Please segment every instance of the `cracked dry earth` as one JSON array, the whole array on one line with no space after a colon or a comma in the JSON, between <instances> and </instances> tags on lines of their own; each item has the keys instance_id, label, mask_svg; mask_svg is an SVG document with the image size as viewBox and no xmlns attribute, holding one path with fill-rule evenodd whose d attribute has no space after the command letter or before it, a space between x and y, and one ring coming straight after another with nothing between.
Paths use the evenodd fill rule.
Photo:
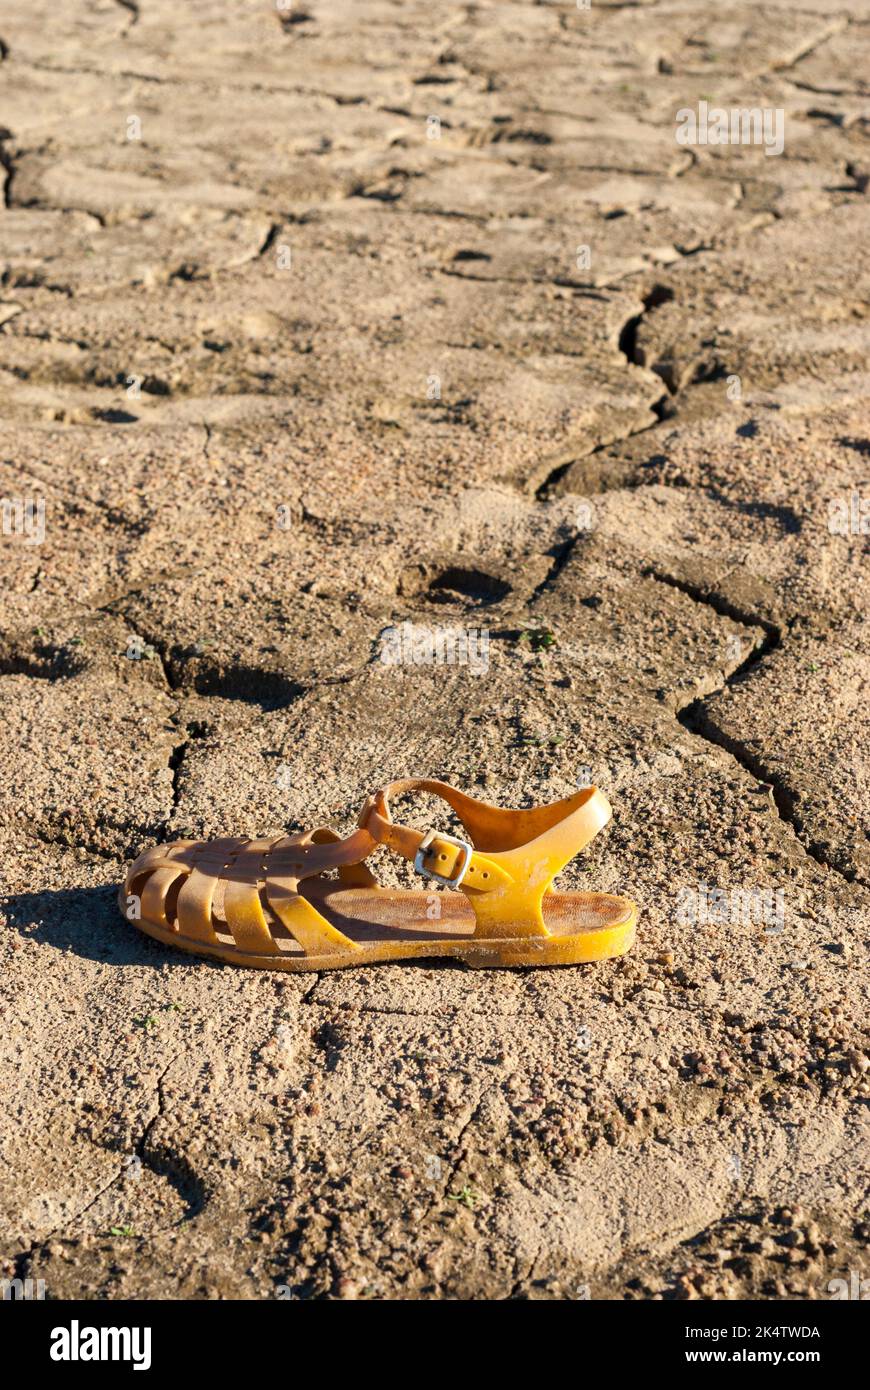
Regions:
<instances>
[{"instance_id":1,"label":"cracked dry earth","mask_svg":"<svg viewBox=\"0 0 870 1390\"><path fill-rule=\"evenodd\" d=\"M831 507L870 492L868 237L870 5L817 0L765 4L461 3L213 0L208 4L19 1L5 6L1 26L0 496L46 500L44 542L3 531L0 667L3 1076L0 1214L4 1273L43 1279L51 1298L826 1298L829 1279L868 1268L866 957L868 934L867 536L830 527ZM630 894L642 907L637 947L620 962L537 972L394 965L314 976L247 972L197 961L145 939L118 915L113 894L128 859L157 840L330 824L347 833L367 792L400 774L440 776L496 803L520 805L570 794L588 769L614 802L614 820L563 881ZM769 158L760 145L679 147L674 113L702 101L785 111L785 152ZM459 666L383 666L378 636L403 621L487 630L489 674ZM735 912L687 924L679 894L701 887L782 892L781 931Z\"/></svg>"}]
</instances>

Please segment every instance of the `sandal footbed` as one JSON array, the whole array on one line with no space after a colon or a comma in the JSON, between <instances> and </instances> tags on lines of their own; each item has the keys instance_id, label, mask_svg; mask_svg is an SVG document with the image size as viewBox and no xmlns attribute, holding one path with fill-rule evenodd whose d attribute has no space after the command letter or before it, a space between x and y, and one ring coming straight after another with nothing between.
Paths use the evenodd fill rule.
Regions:
<instances>
[{"instance_id":1,"label":"sandal footbed","mask_svg":"<svg viewBox=\"0 0 870 1390\"><path fill-rule=\"evenodd\" d=\"M469 902L460 895L374 888L321 888L310 887L306 894L326 919L354 943L354 950L319 956L306 955L291 936L276 934L276 953L257 955L241 951L220 919L214 923L221 940L217 947L185 937L177 930L141 918L132 923L154 939L183 950L233 964L273 970L310 971L394 960L452 958L473 966L572 964L611 958L627 952L635 939L637 908L628 898L598 893L548 893L543 900L544 921L550 934L545 937L474 937L475 917ZM126 896L122 889L118 902L126 917Z\"/></svg>"}]
</instances>

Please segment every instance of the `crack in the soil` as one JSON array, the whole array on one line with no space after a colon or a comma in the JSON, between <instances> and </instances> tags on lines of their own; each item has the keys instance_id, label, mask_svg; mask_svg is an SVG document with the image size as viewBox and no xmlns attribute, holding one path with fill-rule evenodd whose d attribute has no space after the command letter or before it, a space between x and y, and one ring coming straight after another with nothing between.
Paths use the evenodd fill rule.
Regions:
<instances>
[{"instance_id":1,"label":"crack in the soil","mask_svg":"<svg viewBox=\"0 0 870 1390\"><path fill-rule=\"evenodd\" d=\"M319 1003L322 1001L315 1001L313 998L314 993L320 983L322 976L320 972L317 972L311 985L301 993L299 1002L304 1004Z\"/></svg>"},{"instance_id":2,"label":"crack in the soil","mask_svg":"<svg viewBox=\"0 0 870 1390\"><path fill-rule=\"evenodd\" d=\"M367 662L355 671L340 676L324 676L304 682L296 680L280 671L235 663L227 668L219 658L210 659L204 651L178 645L168 648L165 641L155 634L147 638L147 644L153 648L159 660L167 691L176 694L241 700L271 710L288 707L310 690L320 686L346 684L361 673ZM126 594L103 606L101 610L123 618L132 636L146 644L146 639L134 630L119 605ZM128 593L138 593L143 583L139 583ZM199 666L190 667L195 658Z\"/></svg>"},{"instance_id":3,"label":"crack in the soil","mask_svg":"<svg viewBox=\"0 0 870 1390\"><path fill-rule=\"evenodd\" d=\"M266 255L275 242L281 230L281 223L277 222L273 222L270 226L266 236L256 253L254 259L259 259Z\"/></svg>"},{"instance_id":4,"label":"crack in the soil","mask_svg":"<svg viewBox=\"0 0 870 1390\"><path fill-rule=\"evenodd\" d=\"M157 1109L146 1125L134 1151L141 1164L149 1169L154 1175L165 1179L186 1207L180 1221L188 1221L200 1213L206 1203L207 1195L205 1185L188 1162L175 1152L152 1143L152 1135L156 1125L168 1112L164 1083L169 1072L178 1060L177 1054L169 1060L156 1081ZM179 1223L173 1220L166 1229L172 1229Z\"/></svg>"},{"instance_id":5,"label":"crack in the soil","mask_svg":"<svg viewBox=\"0 0 870 1390\"><path fill-rule=\"evenodd\" d=\"M782 644L783 634L781 627L771 620L750 612L741 605L731 601L723 594L703 589L698 585L669 574L657 566L651 565L644 570L644 574L683 593L695 602L710 608L721 616L727 617L746 626L760 628L765 634L765 640L761 648L756 648L742 665L733 672L729 679L733 679L750 665L755 664L775 648Z\"/></svg>"},{"instance_id":6,"label":"crack in the soil","mask_svg":"<svg viewBox=\"0 0 870 1390\"><path fill-rule=\"evenodd\" d=\"M789 828L796 842L807 855L823 868L834 871L847 882L854 883L855 875L842 869L809 834L797 808L797 796L779 774L766 767L762 759L752 752L742 740L728 733L714 722L706 707L707 701L743 679L760 665L773 651L782 646L786 635L781 627L770 619L749 612L740 605L731 602L722 594L705 591L696 585L651 567L645 572L657 580L684 593L694 601L747 626L755 626L765 634L763 641L751 651L745 660L726 676L722 685L685 705L677 711L678 722L692 735L723 749L751 776L769 788L773 804L781 821Z\"/></svg>"},{"instance_id":7,"label":"crack in the soil","mask_svg":"<svg viewBox=\"0 0 870 1390\"><path fill-rule=\"evenodd\" d=\"M175 692L178 688L171 678L171 670L167 660L165 652L157 642L147 640L127 622L129 640L141 644L142 650L149 647L153 650L157 657L165 686L167 691ZM115 613L111 605L107 605L101 611Z\"/></svg>"},{"instance_id":8,"label":"crack in the soil","mask_svg":"<svg viewBox=\"0 0 870 1390\"><path fill-rule=\"evenodd\" d=\"M554 489L574 464L592 457L608 449L614 448L637 435L653 430L671 417L668 411L669 393L665 393L650 405L649 409L654 413L655 418L651 421L628 430L617 437L593 446L585 451L579 451L570 459L555 466L535 489L535 499L544 502L551 500Z\"/></svg>"},{"instance_id":9,"label":"crack in the soil","mask_svg":"<svg viewBox=\"0 0 870 1390\"><path fill-rule=\"evenodd\" d=\"M795 66L805 58L812 54L831 38L842 32L849 27L851 20L847 17L832 21L820 34L805 41L789 55L780 60L775 61L751 75L756 78L772 73L781 73Z\"/></svg>"},{"instance_id":10,"label":"crack in the soil","mask_svg":"<svg viewBox=\"0 0 870 1390\"><path fill-rule=\"evenodd\" d=\"M155 1090L157 1095L157 1108L155 1112L147 1123L139 1140L133 1150L143 1163L146 1161L144 1152L156 1122L165 1114L165 1099L163 1091L163 1082L170 1069L177 1059L174 1057L169 1060L157 1079Z\"/></svg>"},{"instance_id":11,"label":"crack in the soil","mask_svg":"<svg viewBox=\"0 0 870 1390\"><path fill-rule=\"evenodd\" d=\"M534 590L528 601L529 607L546 591L550 589L562 573L580 543L584 537L582 533L569 538L551 549L552 563L550 569Z\"/></svg>"},{"instance_id":12,"label":"crack in the soil","mask_svg":"<svg viewBox=\"0 0 870 1390\"><path fill-rule=\"evenodd\" d=\"M484 1103L489 1096L501 1083L497 1080L485 1086L456 1138L453 1142L458 1151L455 1160L450 1164L448 1173L439 1193L435 1195L425 1211L421 1226L428 1220L435 1209L443 1204L450 1188L460 1168L468 1156L464 1143L466 1134L476 1119Z\"/></svg>"},{"instance_id":13,"label":"crack in the soil","mask_svg":"<svg viewBox=\"0 0 870 1390\"><path fill-rule=\"evenodd\" d=\"M24 1250L14 1257L14 1277L23 1279L26 1275L27 1267L38 1251L42 1250L52 1238L62 1233L68 1227L82 1218L119 1180L123 1175L124 1169L122 1165L106 1184L97 1191L93 1197L74 1213L60 1221Z\"/></svg>"},{"instance_id":14,"label":"crack in the soil","mask_svg":"<svg viewBox=\"0 0 870 1390\"><path fill-rule=\"evenodd\" d=\"M15 1277L23 1278L28 1264L39 1250L43 1250L52 1237L59 1236L62 1240L64 1231L83 1217L124 1177L126 1164L122 1163L117 1172L78 1210L59 1221L15 1257ZM166 1075L177 1059L172 1057L159 1076L155 1088L157 1095L157 1110L146 1124L141 1137L131 1151L145 1166L152 1166L144 1151L151 1132L156 1122L166 1111L162 1087Z\"/></svg>"},{"instance_id":15,"label":"crack in the soil","mask_svg":"<svg viewBox=\"0 0 870 1390\"><path fill-rule=\"evenodd\" d=\"M673 301L675 297L674 291L669 287L661 284L655 284L642 295L642 309L630 317L623 326L618 338L618 347L628 363L641 367L647 367L661 377L671 395L677 394L678 386L660 363L647 363L645 353L638 347L637 336L640 325L645 316L663 304Z\"/></svg>"},{"instance_id":16,"label":"crack in the soil","mask_svg":"<svg viewBox=\"0 0 870 1390\"><path fill-rule=\"evenodd\" d=\"M525 1274L521 1275L516 1271L514 1282L507 1296L507 1301L518 1300L522 1289L532 1284L534 1281L542 1254L542 1240L539 1238L534 1253L528 1262ZM519 1263L517 1259L516 1266L518 1272Z\"/></svg>"},{"instance_id":17,"label":"crack in the soil","mask_svg":"<svg viewBox=\"0 0 870 1390\"><path fill-rule=\"evenodd\" d=\"M168 767L172 773L171 796L171 803L165 821L168 828L179 806L181 798L181 770L191 743L205 737L205 732L202 721L194 719L188 721L185 725L186 737L178 744L173 747L168 760Z\"/></svg>"},{"instance_id":18,"label":"crack in the soil","mask_svg":"<svg viewBox=\"0 0 870 1390\"><path fill-rule=\"evenodd\" d=\"M121 32L121 37L125 38L132 28L136 26L140 19L140 9L138 0L116 0L116 4L127 12L131 16Z\"/></svg>"},{"instance_id":19,"label":"crack in the soil","mask_svg":"<svg viewBox=\"0 0 870 1390\"><path fill-rule=\"evenodd\" d=\"M303 998L302 1002L333 1010L337 1009L347 1011L352 1010L356 1013L377 1015L387 1017L396 1017L418 1019L424 1019L432 1017L444 1018L444 1009L434 1009L430 1011L381 1007L368 1004L336 1004L331 1001L313 998L314 986Z\"/></svg>"},{"instance_id":20,"label":"crack in the soil","mask_svg":"<svg viewBox=\"0 0 870 1390\"><path fill-rule=\"evenodd\" d=\"M823 868L833 871L850 884L855 882L855 873L840 867L818 842L811 837L797 809L797 796L779 774L766 767L762 759L754 754L741 739L729 734L714 722L704 707L706 696L681 710L678 715L679 722L692 734L725 750L753 777L770 787L772 800L780 818L792 831L797 842L808 856ZM751 658L734 676L742 674L748 664L755 664ZM726 686L735 678L729 677Z\"/></svg>"},{"instance_id":21,"label":"crack in the soil","mask_svg":"<svg viewBox=\"0 0 870 1390\"><path fill-rule=\"evenodd\" d=\"M0 169L4 171L2 194L2 206L9 210L12 206L12 185L15 174L14 160L5 146L6 142L13 137L11 132L4 127L0 127Z\"/></svg>"},{"instance_id":22,"label":"crack in the soil","mask_svg":"<svg viewBox=\"0 0 870 1390\"><path fill-rule=\"evenodd\" d=\"M592 457L603 450L613 447L636 435L656 428L675 412L669 398L677 395L679 388L663 364L651 363L648 368L661 378L666 388L665 392L648 406L654 417L651 421L627 430L618 437L594 446L553 468L535 490L535 496L540 502L549 500L553 489L576 462ZM668 286L656 283L642 295L642 308L626 320L617 337L618 350L630 366L647 367L644 353L638 348L637 339L638 328L645 315L662 304L672 301L676 295Z\"/></svg>"},{"instance_id":23,"label":"crack in the soil","mask_svg":"<svg viewBox=\"0 0 870 1390\"><path fill-rule=\"evenodd\" d=\"M172 774L170 809L166 818L167 826L171 821L179 805L181 793L180 778L180 772L189 744L189 738L174 747L168 759L168 766Z\"/></svg>"},{"instance_id":24,"label":"crack in the soil","mask_svg":"<svg viewBox=\"0 0 870 1390\"><path fill-rule=\"evenodd\" d=\"M69 840L63 838L61 834L52 834L47 830L29 823L21 828L41 843L53 848L64 850L78 850L96 857L117 867L122 863L124 858L124 854L114 854L84 839Z\"/></svg>"}]
</instances>

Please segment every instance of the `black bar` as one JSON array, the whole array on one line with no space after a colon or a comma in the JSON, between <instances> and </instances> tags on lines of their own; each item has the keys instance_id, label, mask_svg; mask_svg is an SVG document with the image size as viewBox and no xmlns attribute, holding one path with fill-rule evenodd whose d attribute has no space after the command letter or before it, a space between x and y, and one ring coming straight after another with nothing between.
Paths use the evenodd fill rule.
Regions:
<instances>
[{"instance_id":1,"label":"black bar","mask_svg":"<svg viewBox=\"0 0 870 1390\"><path fill-rule=\"evenodd\" d=\"M312 1359L321 1346L325 1371L345 1344L335 1336L350 1332L366 1338L366 1360L393 1362L401 1338L415 1330L438 1339L423 1343L428 1374L442 1353L447 1368L476 1350L491 1366L522 1348L552 1367L566 1355L617 1375L681 1373L702 1383L712 1370L739 1377L746 1367L764 1367L771 1385L807 1369L829 1375L860 1365L867 1320L862 1305L870 1294L859 1286L856 1294L809 1301L717 1302L572 1301L568 1318L562 1309L554 1322L552 1304L558 1300L461 1303L457 1301L391 1302L387 1321L385 1301L271 1299L258 1302L72 1302L10 1299L0 1303L0 1321L7 1353L13 1347L24 1368L58 1375L133 1372L137 1359L143 1374L227 1374L229 1356L234 1365L247 1359L259 1381L265 1372L292 1373L296 1348ZM106 1359L88 1359L94 1350Z\"/></svg>"}]
</instances>

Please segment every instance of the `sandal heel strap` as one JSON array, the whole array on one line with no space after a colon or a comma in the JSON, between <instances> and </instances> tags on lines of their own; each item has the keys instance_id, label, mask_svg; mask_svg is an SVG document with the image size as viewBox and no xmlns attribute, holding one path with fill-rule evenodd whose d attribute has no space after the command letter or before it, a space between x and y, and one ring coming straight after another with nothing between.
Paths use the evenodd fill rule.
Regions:
<instances>
[{"instance_id":1,"label":"sandal heel strap","mask_svg":"<svg viewBox=\"0 0 870 1390\"><path fill-rule=\"evenodd\" d=\"M562 801L524 810L502 809L474 799L447 784L429 779L406 779L388 785L367 798L360 815L359 828L376 843L385 845L415 864L418 871L447 887L458 888L467 895L477 917L476 936L549 935L543 919L542 900L553 879L610 819L612 812L607 798L596 788L587 788ZM425 832L393 822L389 808L389 798L417 789L441 796L456 812L468 833L470 842L436 831Z\"/></svg>"}]
</instances>

